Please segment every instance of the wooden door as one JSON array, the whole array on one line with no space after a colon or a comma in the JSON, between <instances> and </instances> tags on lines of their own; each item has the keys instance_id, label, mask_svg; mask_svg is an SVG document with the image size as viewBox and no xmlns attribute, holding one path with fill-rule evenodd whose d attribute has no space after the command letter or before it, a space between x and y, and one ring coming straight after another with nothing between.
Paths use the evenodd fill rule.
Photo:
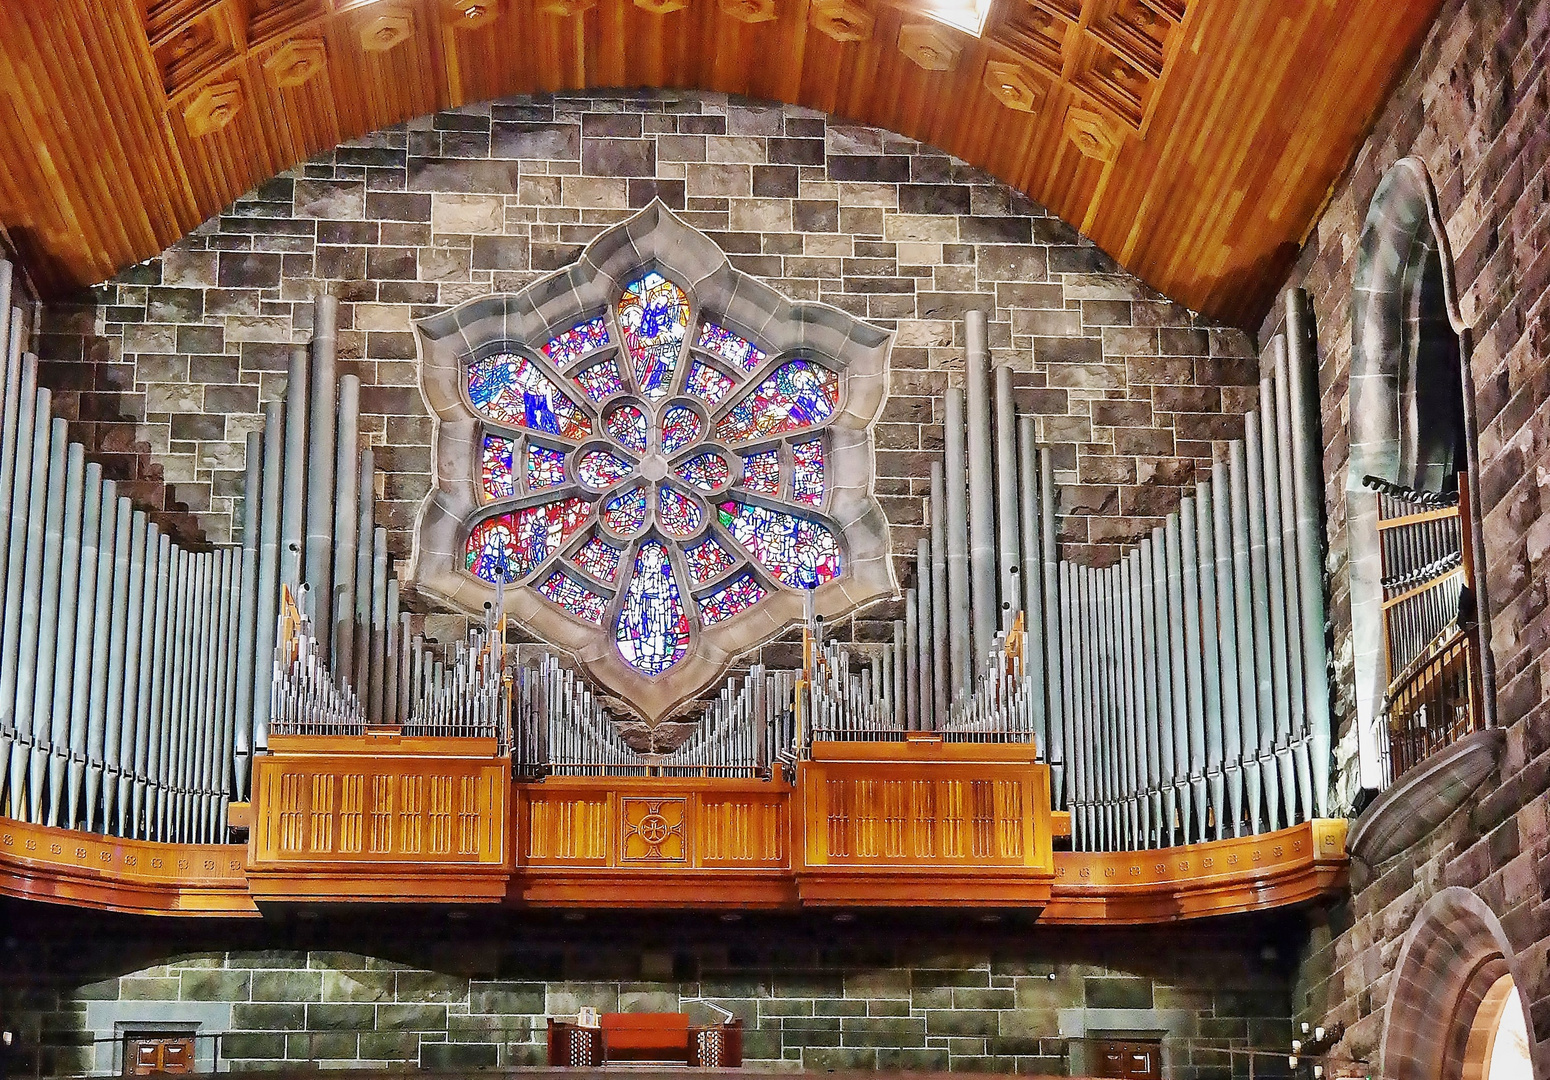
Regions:
<instances>
[{"instance_id":1,"label":"wooden door","mask_svg":"<svg viewBox=\"0 0 1550 1080\"><path fill-rule=\"evenodd\" d=\"M1134 1080L1161 1080L1160 1041L1132 1041L1104 1040L1097 1043L1095 1048L1096 1064L1095 1076L1107 1078L1130 1078Z\"/></svg>"},{"instance_id":2,"label":"wooden door","mask_svg":"<svg viewBox=\"0 0 1550 1080\"><path fill-rule=\"evenodd\" d=\"M194 1039L189 1036L129 1036L126 1040L125 1065L125 1075L140 1076L158 1074L180 1074L191 1073L194 1069Z\"/></svg>"}]
</instances>

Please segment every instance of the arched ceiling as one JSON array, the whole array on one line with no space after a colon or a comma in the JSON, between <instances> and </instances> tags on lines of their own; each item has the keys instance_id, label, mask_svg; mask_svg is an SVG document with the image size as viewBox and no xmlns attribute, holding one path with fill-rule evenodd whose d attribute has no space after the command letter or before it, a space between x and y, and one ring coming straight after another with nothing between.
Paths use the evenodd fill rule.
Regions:
<instances>
[{"instance_id":1,"label":"arched ceiling","mask_svg":"<svg viewBox=\"0 0 1550 1080\"><path fill-rule=\"evenodd\" d=\"M1172 297L1227 323L1256 324L1306 232L1441 4L1438 0L994 0L981 38L924 17L923 0L10 0L0 5L0 222L46 295L92 284L157 253L260 181L346 139L453 105L512 95L588 87L698 88L803 105L919 138L985 169L1079 227L1127 268Z\"/></svg>"}]
</instances>

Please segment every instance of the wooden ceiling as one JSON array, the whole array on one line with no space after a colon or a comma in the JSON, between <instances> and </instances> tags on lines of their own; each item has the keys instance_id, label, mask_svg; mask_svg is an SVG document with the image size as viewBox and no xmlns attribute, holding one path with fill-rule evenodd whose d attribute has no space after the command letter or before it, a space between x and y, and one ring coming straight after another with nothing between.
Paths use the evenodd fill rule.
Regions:
<instances>
[{"instance_id":1,"label":"wooden ceiling","mask_svg":"<svg viewBox=\"0 0 1550 1080\"><path fill-rule=\"evenodd\" d=\"M799 104L910 135L979 165L1070 221L1148 283L1209 316L1244 326L1257 324L1310 225L1440 6L1438 0L995 0L981 39L921 17L920 0L7 0L0 8L0 220L45 296L92 284L159 252L258 182L340 141L449 106L516 94L588 87L694 87Z\"/></svg>"}]
</instances>

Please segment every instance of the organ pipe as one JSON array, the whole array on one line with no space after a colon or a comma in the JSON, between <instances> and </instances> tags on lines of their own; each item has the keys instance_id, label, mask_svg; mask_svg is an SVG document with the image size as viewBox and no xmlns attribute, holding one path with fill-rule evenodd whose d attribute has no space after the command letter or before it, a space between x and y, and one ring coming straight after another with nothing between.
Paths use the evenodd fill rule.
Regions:
<instances>
[{"instance_id":1,"label":"organ pipe","mask_svg":"<svg viewBox=\"0 0 1550 1080\"><path fill-rule=\"evenodd\" d=\"M968 311L965 321L967 413L966 445L968 490L969 618L961 625L966 635L972 626L964 683L983 672L991 642L999 625L997 589L996 510L993 484L992 411L990 369L985 312Z\"/></svg>"}]
</instances>

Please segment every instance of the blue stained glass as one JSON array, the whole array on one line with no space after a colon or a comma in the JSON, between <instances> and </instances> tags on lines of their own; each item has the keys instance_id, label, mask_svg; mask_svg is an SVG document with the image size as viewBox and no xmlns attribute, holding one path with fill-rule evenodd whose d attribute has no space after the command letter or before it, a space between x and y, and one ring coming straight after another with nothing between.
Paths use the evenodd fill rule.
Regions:
<instances>
[{"instance_id":1,"label":"blue stained glass","mask_svg":"<svg viewBox=\"0 0 1550 1080\"><path fill-rule=\"evenodd\" d=\"M552 602L574 616L596 625L601 625L607 606L607 598L582 585L557 569L538 586L539 592Z\"/></svg>"},{"instance_id":2,"label":"blue stained glass","mask_svg":"<svg viewBox=\"0 0 1550 1080\"><path fill-rule=\"evenodd\" d=\"M487 434L483 438L481 461L482 491L486 499L493 500L512 497L515 493L515 478L513 461L515 441L509 438Z\"/></svg>"},{"instance_id":3,"label":"blue stained glass","mask_svg":"<svg viewBox=\"0 0 1550 1080\"><path fill-rule=\"evenodd\" d=\"M838 576L841 571L841 557L837 541L832 532L822 524L781 511L745 503L728 501L720 504L718 517L721 523L757 561L789 587L802 589L813 588Z\"/></svg>"},{"instance_id":4,"label":"blue stained glass","mask_svg":"<svg viewBox=\"0 0 1550 1080\"><path fill-rule=\"evenodd\" d=\"M635 405L625 404L610 412L605 420L605 427L608 434L622 445L638 453L643 453L646 449L649 424L645 414Z\"/></svg>"},{"instance_id":5,"label":"blue stained glass","mask_svg":"<svg viewBox=\"0 0 1550 1080\"><path fill-rule=\"evenodd\" d=\"M820 439L797 444L793 448L793 481L792 498L797 502L812 506L819 506L823 502L825 490L825 460L824 445Z\"/></svg>"},{"instance_id":6,"label":"blue stained glass","mask_svg":"<svg viewBox=\"0 0 1550 1080\"><path fill-rule=\"evenodd\" d=\"M502 353L468 364L466 390L475 409L494 421L576 439L585 438L591 431L591 423L575 402L568 397L528 358L512 353Z\"/></svg>"},{"instance_id":7,"label":"blue stained glass","mask_svg":"<svg viewBox=\"0 0 1550 1080\"><path fill-rule=\"evenodd\" d=\"M677 468L677 475L690 486L702 492L711 492L726 484L730 477L730 468L725 459L718 454L707 450L692 457Z\"/></svg>"},{"instance_id":8,"label":"blue stained glass","mask_svg":"<svg viewBox=\"0 0 1550 1080\"><path fill-rule=\"evenodd\" d=\"M473 528L465 547L465 569L490 583L499 580L503 570L507 582L514 582L529 573L587 522L591 508L588 503L578 498L569 498L493 516L482 521Z\"/></svg>"},{"instance_id":9,"label":"blue stained glass","mask_svg":"<svg viewBox=\"0 0 1550 1080\"><path fill-rule=\"evenodd\" d=\"M659 675L678 663L687 655L690 635L689 621L682 602L666 547L658 541L648 540L640 545L630 581L625 589L623 605L615 628L615 639L621 657L631 666L649 676Z\"/></svg>"},{"instance_id":10,"label":"blue stained glass","mask_svg":"<svg viewBox=\"0 0 1550 1080\"><path fill-rule=\"evenodd\" d=\"M657 522L662 531L677 539L685 539L699 530L703 517L700 507L694 500L667 486L658 488L658 501Z\"/></svg>"},{"instance_id":11,"label":"blue stained glass","mask_svg":"<svg viewBox=\"0 0 1550 1080\"><path fill-rule=\"evenodd\" d=\"M715 323L707 322L702 325L697 345L748 371L758 367L766 358L766 354L746 339Z\"/></svg>"},{"instance_id":12,"label":"blue stained glass","mask_svg":"<svg viewBox=\"0 0 1550 1080\"><path fill-rule=\"evenodd\" d=\"M667 394L687 330L689 313L688 297L678 286L656 271L651 271L628 285L619 301L618 318L625 345L631 358L638 392L649 400L655 400Z\"/></svg>"},{"instance_id":13,"label":"blue stained glass","mask_svg":"<svg viewBox=\"0 0 1550 1080\"><path fill-rule=\"evenodd\" d=\"M647 511L647 486L639 484L617 495L607 503L603 511L602 520L609 529L620 535L629 535L639 530L644 523Z\"/></svg>"},{"instance_id":14,"label":"blue stained glass","mask_svg":"<svg viewBox=\"0 0 1550 1080\"><path fill-rule=\"evenodd\" d=\"M692 364L685 385L686 392L700 398L708 404L713 406L719 404L727 395L733 387L733 380L703 361L696 358Z\"/></svg>"},{"instance_id":15,"label":"blue stained glass","mask_svg":"<svg viewBox=\"0 0 1550 1080\"><path fill-rule=\"evenodd\" d=\"M776 448L744 456L743 487L751 491L773 496L780 488L780 478L779 452Z\"/></svg>"},{"instance_id":16,"label":"blue stained glass","mask_svg":"<svg viewBox=\"0 0 1550 1080\"><path fill-rule=\"evenodd\" d=\"M530 443L527 449L527 463L526 468L527 484L530 491L538 491L565 484L565 452Z\"/></svg>"},{"instance_id":17,"label":"blue stained glass","mask_svg":"<svg viewBox=\"0 0 1550 1080\"><path fill-rule=\"evenodd\" d=\"M663 453L671 454L689 445L699 436L701 424L698 415L691 409L681 405L675 405L668 408L663 415L661 440Z\"/></svg>"},{"instance_id":18,"label":"blue stained glass","mask_svg":"<svg viewBox=\"0 0 1550 1080\"><path fill-rule=\"evenodd\" d=\"M577 476L582 483L594 489L603 489L611 486L630 473L634 467L631 463L606 450L596 449L588 452L581 457L577 466Z\"/></svg>"},{"instance_id":19,"label":"blue stained glass","mask_svg":"<svg viewBox=\"0 0 1550 1080\"><path fill-rule=\"evenodd\" d=\"M691 577L695 584L699 585L718 577L732 568L736 561L713 537L707 537L704 541L686 549L684 553Z\"/></svg>"},{"instance_id":20,"label":"blue stained glass","mask_svg":"<svg viewBox=\"0 0 1550 1080\"><path fill-rule=\"evenodd\" d=\"M594 534L570 558L580 568L598 579L612 583L616 579L621 556L620 550Z\"/></svg>"},{"instance_id":21,"label":"blue stained glass","mask_svg":"<svg viewBox=\"0 0 1550 1080\"><path fill-rule=\"evenodd\" d=\"M699 601L702 625L707 627L748 610L767 596L767 590L749 573L744 573Z\"/></svg>"},{"instance_id":22,"label":"blue stained glass","mask_svg":"<svg viewBox=\"0 0 1550 1080\"><path fill-rule=\"evenodd\" d=\"M600 315L577 325L548 342L542 349L543 353L558 366L562 367L591 351L608 346L611 341L605 318Z\"/></svg>"},{"instance_id":23,"label":"blue stained glass","mask_svg":"<svg viewBox=\"0 0 1550 1080\"><path fill-rule=\"evenodd\" d=\"M834 372L809 360L793 359L781 365L752 391L745 395L717 424L716 435L724 441L734 442L798 431L829 421L837 409L839 397L839 378Z\"/></svg>"},{"instance_id":24,"label":"blue stained glass","mask_svg":"<svg viewBox=\"0 0 1550 1080\"><path fill-rule=\"evenodd\" d=\"M622 392L624 388L616 361L611 357L601 362L590 366L575 374L573 379L591 401L601 401L612 394Z\"/></svg>"}]
</instances>

